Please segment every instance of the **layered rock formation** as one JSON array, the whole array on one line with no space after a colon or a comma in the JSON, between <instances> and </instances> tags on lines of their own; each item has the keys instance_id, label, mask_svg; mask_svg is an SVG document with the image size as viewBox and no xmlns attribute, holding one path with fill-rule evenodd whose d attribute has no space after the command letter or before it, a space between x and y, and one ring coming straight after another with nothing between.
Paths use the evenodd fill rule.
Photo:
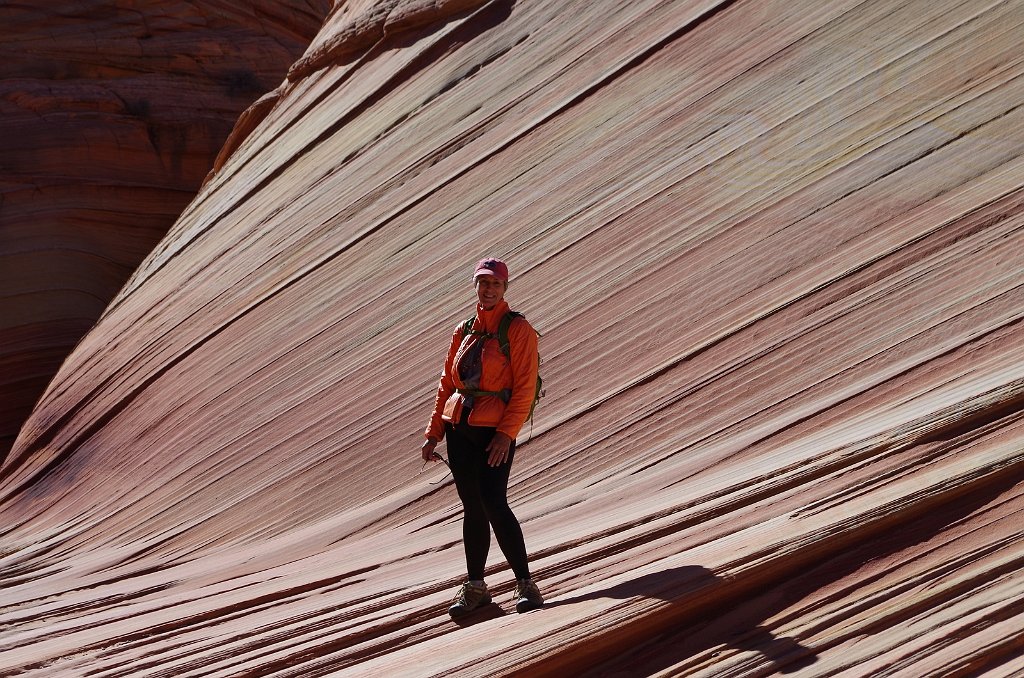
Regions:
<instances>
[{"instance_id":1,"label":"layered rock formation","mask_svg":"<svg viewBox=\"0 0 1024 678\"><path fill-rule=\"evenodd\" d=\"M194 195L241 111L270 89L274 89L317 32L330 7L328 0L242 3L212 0L112 3L93 0L6 4L0 11L0 250L0 457L5 455L26 416L63 360Z\"/></svg>"},{"instance_id":2,"label":"layered rock formation","mask_svg":"<svg viewBox=\"0 0 1024 678\"><path fill-rule=\"evenodd\" d=\"M266 109L65 363L30 417L0 473L1 576L0 671L47 674L219 676L422 675L1013 675L1024 671L1024 553L1017 515L1024 506L1024 113L1023 2L524 0L434 11L431 21L345 50L337 36L385 7L366 2L339 9ZM540 330L547 396L521 439L510 492L549 606L524 616L509 613L510 574L495 548L487 577L502 604L458 627L444 611L463 570L457 497L439 468L422 473L418 450L448 333L472 309L471 263L486 253L507 258L514 274L508 297ZM421 10L412 2L385 6L387 16Z\"/></svg>"}]
</instances>

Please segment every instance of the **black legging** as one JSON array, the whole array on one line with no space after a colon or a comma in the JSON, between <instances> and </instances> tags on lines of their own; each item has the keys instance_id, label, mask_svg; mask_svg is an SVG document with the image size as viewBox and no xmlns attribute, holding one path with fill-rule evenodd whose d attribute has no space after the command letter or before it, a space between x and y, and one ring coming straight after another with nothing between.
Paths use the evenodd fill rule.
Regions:
<instances>
[{"instance_id":1,"label":"black legging","mask_svg":"<svg viewBox=\"0 0 1024 678\"><path fill-rule=\"evenodd\" d=\"M521 579L530 578L527 554L522 529L507 501L507 486L516 444L512 442L506 462L496 467L487 465L487 447L495 433L495 428L470 426L463 421L456 425L447 424L446 432L449 460L458 493L463 505L463 536L469 580L482 580L490 543L490 529L493 529L497 542L516 577Z\"/></svg>"}]
</instances>

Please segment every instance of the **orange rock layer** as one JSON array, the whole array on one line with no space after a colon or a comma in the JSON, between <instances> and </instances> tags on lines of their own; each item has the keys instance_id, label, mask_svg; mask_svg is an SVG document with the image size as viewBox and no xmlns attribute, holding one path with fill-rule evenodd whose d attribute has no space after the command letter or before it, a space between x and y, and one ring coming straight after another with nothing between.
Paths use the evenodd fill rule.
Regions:
<instances>
[{"instance_id":1,"label":"orange rock layer","mask_svg":"<svg viewBox=\"0 0 1024 678\"><path fill-rule=\"evenodd\" d=\"M351 60L342 57L295 79L183 213L61 368L25 425L0 473L1 673L216 676L639 675L745 676L1018 675L1024 671L1024 547L1018 521L1024 502L1024 197L1024 2L519 0L440 18ZM548 606L517 616L506 601L513 578L495 547L487 579L500 604L458 626L444 612L463 569L458 499L441 469L422 471L418 450L447 337L472 306L471 263L487 253L508 259L514 277L507 297L539 330L547 395L519 442L510 493Z\"/></svg>"}]
</instances>

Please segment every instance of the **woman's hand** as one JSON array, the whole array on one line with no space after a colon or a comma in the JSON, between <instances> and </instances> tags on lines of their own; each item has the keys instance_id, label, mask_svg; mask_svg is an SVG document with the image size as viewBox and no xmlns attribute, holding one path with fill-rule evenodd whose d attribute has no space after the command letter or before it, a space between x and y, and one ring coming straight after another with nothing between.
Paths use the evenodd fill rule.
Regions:
<instances>
[{"instance_id":1,"label":"woman's hand","mask_svg":"<svg viewBox=\"0 0 1024 678\"><path fill-rule=\"evenodd\" d=\"M507 434L500 432L496 432L486 450L488 454L488 464L493 467L501 465L507 461L512 440Z\"/></svg>"},{"instance_id":2,"label":"woman's hand","mask_svg":"<svg viewBox=\"0 0 1024 678\"><path fill-rule=\"evenodd\" d=\"M428 438L423 444L421 448L421 456L424 461L435 461L438 459L435 455L435 449L439 441L433 438Z\"/></svg>"}]
</instances>

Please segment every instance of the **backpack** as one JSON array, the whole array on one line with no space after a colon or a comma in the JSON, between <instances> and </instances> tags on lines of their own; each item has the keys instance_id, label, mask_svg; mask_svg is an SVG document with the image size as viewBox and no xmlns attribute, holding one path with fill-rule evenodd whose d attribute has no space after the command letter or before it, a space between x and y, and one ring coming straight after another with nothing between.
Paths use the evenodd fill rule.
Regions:
<instances>
[{"instance_id":1,"label":"backpack","mask_svg":"<svg viewBox=\"0 0 1024 678\"><path fill-rule=\"evenodd\" d=\"M521 313L510 311L501 319L496 335L482 331L472 329L476 316L470 318L462 325L463 336L476 335L486 338L496 338L503 354L511 361L510 345L508 337L508 331L514 318L519 317L525 317ZM532 421L535 408L540 399L544 396L543 383L540 373L540 357L538 352L538 372L534 396L528 417ZM507 403L511 395L509 390L494 392L473 389L460 391L468 395L477 396L486 395L499 396Z\"/></svg>"}]
</instances>

